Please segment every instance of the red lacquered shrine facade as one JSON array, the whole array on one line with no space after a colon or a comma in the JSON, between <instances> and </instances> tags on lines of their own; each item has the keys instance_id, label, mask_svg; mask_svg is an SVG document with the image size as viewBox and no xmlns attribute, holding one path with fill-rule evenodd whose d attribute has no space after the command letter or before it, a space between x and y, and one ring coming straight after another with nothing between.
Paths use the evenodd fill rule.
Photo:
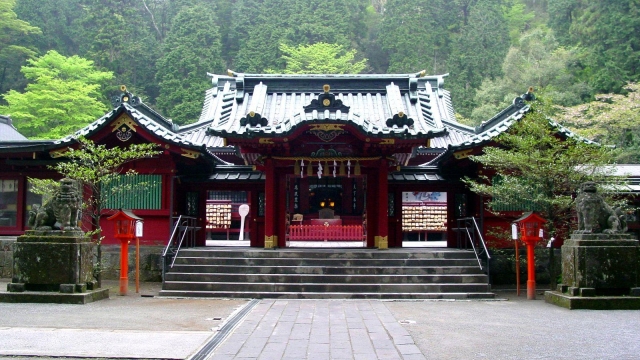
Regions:
<instances>
[{"instance_id":1,"label":"red lacquered shrine facade","mask_svg":"<svg viewBox=\"0 0 640 360\"><path fill-rule=\"evenodd\" d=\"M74 134L57 140L28 140L18 136L8 117L0 117L0 145L0 236L16 236L25 232L31 206L42 202L42 198L32 192L30 178L60 178L49 166L66 159L61 155L69 147L78 147L77 137L82 136L107 147L123 147L136 143L154 143L162 152L157 156L126 164L120 171L135 170L138 175L125 181L148 184L144 191L132 191L109 198L102 222L105 238L102 244L118 244L106 219L117 209L130 209L145 221L141 245L166 245L177 216L193 217L197 228L194 245L205 246L208 240L249 240L251 247L284 248L296 241L346 241L358 246L373 248L401 247L414 242L437 241L449 247L457 247L456 227L459 219L469 217L477 218L483 232L490 226L508 226L521 212L498 218L484 209L483 199L468 191L461 180L464 176L475 177L482 171L468 156L481 154L484 146L493 145L493 139L520 119L530 108L521 97L514 98L514 103L475 129L456 122L449 92L443 88L446 75L426 76L422 73L371 75L278 75L230 73L226 75L212 75L212 87L206 91L201 116L190 125L179 126L161 115L125 89L113 100L114 109ZM89 231L88 221L83 221L83 227Z\"/></svg>"}]
</instances>

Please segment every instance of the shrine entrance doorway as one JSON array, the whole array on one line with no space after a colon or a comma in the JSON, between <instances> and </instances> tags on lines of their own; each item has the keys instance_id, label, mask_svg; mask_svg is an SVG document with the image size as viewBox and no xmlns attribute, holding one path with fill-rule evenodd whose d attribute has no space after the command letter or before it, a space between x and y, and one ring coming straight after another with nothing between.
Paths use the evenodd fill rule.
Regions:
<instances>
[{"instance_id":1,"label":"shrine entrance doorway","mask_svg":"<svg viewBox=\"0 0 640 360\"><path fill-rule=\"evenodd\" d=\"M292 175L287 175L287 204L285 216L286 226L285 235L287 247L365 247L367 234L366 197L366 175L336 177L330 176L311 176L303 177Z\"/></svg>"}]
</instances>

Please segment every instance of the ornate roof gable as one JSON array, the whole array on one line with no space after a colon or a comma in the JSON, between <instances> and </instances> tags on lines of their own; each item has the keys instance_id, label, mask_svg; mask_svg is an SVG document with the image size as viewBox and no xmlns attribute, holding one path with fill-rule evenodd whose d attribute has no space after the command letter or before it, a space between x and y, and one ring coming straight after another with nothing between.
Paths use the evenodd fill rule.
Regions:
<instances>
[{"instance_id":1,"label":"ornate roof gable","mask_svg":"<svg viewBox=\"0 0 640 360\"><path fill-rule=\"evenodd\" d=\"M203 109L199 123L209 122L208 134L223 137L285 137L301 124L308 122L344 122L356 127L367 136L380 137L397 136L413 138L429 138L446 131L442 121L455 121L447 92L442 88L444 75L434 76L424 76L424 72L414 74L350 75L283 75L234 73L230 71L228 75L212 75L213 88L207 91Z\"/></svg>"},{"instance_id":2,"label":"ornate roof gable","mask_svg":"<svg viewBox=\"0 0 640 360\"><path fill-rule=\"evenodd\" d=\"M350 108L343 104L342 100L336 98L334 94L330 93L330 85L326 84L323 87L324 93L320 94L317 99L313 99L310 104L303 107L305 113L311 113L314 111L323 111L327 110L331 112L341 111L340 112L348 113Z\"/></svg>"}]
</instances>

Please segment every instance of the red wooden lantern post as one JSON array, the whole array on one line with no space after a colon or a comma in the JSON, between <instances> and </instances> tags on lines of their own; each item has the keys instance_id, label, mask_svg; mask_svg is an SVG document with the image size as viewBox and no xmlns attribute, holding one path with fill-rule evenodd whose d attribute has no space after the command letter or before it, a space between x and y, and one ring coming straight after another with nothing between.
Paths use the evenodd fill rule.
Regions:
<instances>
[{"instance_id":1,"label":"red wooden lantern post","mask_svg":"<svg viewBox=\"0 0 640 360\"><path fill-rule=\"evenodd\" d=\"M131 240L136 239L136 222L142 222L143 219L135 215L129 210L121 210L108 218L108 221L115 220L115 237L121 241L120 272L120 295L126 295L128 288L128 245Z\"/></svg>"},{"instance_id":2,"label":"red wooden lantern post","mask_svg":"<svg viewBox=\"0 0 640 360\"><path fill-rule=\"evenodd\" d=\"M513 222L517 223L520 229L520 237L527 247L527 267L528 271L527 292L527 297L530 301L535 299L535 290L536 286L535 279L535 270L534 247L537 241L543 240L543 226L547 221L533 212L529 212Z\"/></svg>"}]
</instances>

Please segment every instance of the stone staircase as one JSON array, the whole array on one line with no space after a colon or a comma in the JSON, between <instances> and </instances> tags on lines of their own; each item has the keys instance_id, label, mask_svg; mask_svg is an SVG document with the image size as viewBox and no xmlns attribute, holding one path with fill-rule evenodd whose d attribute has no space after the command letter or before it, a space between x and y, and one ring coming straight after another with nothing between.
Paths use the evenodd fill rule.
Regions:
<instances>
[{"instance_id":1,"label":"stone staircase","mask_svg":"<svg viewBox=\"0 0 640 360\"><path fill-rule=\"evenodd\" d=\"M240 248L193 248L181 250L174 266L166 272L160 296L183 297L275 298L304 299L464 299L494 298L495 294L491 293L487 275L481 271L473 251L442 249L391 249L382 251L373 249L287 249L271 250Z\"/></svg>"}]
</instances>

